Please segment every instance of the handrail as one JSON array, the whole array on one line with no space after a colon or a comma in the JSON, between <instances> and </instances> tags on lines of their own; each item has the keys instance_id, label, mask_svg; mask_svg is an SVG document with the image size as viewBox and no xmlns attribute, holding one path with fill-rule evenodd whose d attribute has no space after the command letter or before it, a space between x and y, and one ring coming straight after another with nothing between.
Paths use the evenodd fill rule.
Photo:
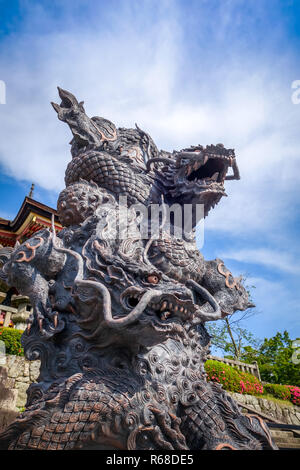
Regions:
<instances>
[{"instance_id":1,"label":"handrail","mask_svg":"<svg viewBox=\"0 0 300 470\"><path fill-rule=\"evenodd\" d=\"M214 360L220 362L237 367L240 370L244 372L249 372L251 373L257 377L260 382L261 380L258 364L255 360L253 364L251 364L242 362L237 360L223 358L217 357L219 356L208 355L207 358L208 359Z\"/></svg>"},{"instance_id":2,"label":"handrail","mask_svg":"<svg viewBox=\"0 0 300 470\"><path fill-rule=\"evenodd\" d=\"M300 425L289 424L281 423L283 424L279 423L268 422L266 421L267 426L270 428L287 429L295 430L300 431Z\"/></svg>"}]
</instances>

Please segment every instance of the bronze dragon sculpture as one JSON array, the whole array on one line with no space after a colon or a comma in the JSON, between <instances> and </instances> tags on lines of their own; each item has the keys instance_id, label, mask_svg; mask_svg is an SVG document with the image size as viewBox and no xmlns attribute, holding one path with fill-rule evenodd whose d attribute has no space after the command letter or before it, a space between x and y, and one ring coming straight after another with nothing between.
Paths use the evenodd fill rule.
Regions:
<instances>
[{"instance_id":1,"label":"bronze dragon sculpture","mask_svg":"<svg viewBox=\"0 0 300 470\"><path fill-rule=\"evenodd\" d=\"M1 278L30 297L34 310L22 339L26 358L41 360L40 377L29 387L26 409L0 436L0 449L112 449L116 450L269 449L276 448L263 421L255 415L243 415L236 404L220 385L207 382L204 365L210 346L210 338L205 328L205 322L219 319L250 306L248 295L240 279L233 278L220 259L206 261L198 250L191 232L180 238L174 235L175 219L166 220L166 208L175 204L192 206L192 228L199 219L193 208L199 203L204 207L203 216L225 195L224 180L239 177L234 151L225 149L222 145L204 147L200 145L172 153L158 150L151 137L137 126L133 129L116 128L112 122L100 117L88 118L82 105L70 92L60 89L61 105L53 104L59 118L69 125L73 135L71 146L72 160L67 167L65 179L66 187L58 198L58 213L64 229L56 235L53 223L52 230L43 230L25 243L0 254L2 263ZM148 226L149 207L162 202L162 212L157 222L158 236L154 237ZM142 218L137 209L138 204L147 209ZM141 227L146 225L147 237L141 236ZM120 196L127 198L127 204L120 206ZM227 175L229 167L233 170L232 175Z\"/></svg>"}]
</instances>

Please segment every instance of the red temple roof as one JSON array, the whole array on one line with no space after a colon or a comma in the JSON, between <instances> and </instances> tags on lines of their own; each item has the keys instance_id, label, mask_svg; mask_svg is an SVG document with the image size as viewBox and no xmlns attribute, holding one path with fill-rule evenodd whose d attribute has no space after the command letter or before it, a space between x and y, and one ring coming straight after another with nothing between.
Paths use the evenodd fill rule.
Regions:
<instances>
[{"instance_id":1,"label":"red temple roof","mask_svg":"<svg viewBox=\"0 0 300 470\"><path fill-rule=\"evenodd\" d=\"M21 243L32 236L36 232L46 227L51 227L51 222L52 214L54 214L55 226L56 230L60 231L63 228L59 221L56 210L37 201L26 196L18 213L13 221L0 218L0 244L3 246L14 246L17 240Z\"/></svg>"}]
</instances>

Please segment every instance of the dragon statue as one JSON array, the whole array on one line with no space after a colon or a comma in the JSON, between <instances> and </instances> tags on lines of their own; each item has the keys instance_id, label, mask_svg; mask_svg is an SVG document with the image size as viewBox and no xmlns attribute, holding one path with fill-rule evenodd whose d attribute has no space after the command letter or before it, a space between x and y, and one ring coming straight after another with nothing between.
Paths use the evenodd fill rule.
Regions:
<instances>
[{"instance_id":1,"label":"dragon statue","mask_svg":"<svg viewBox=\"0 0 300 470\"><path fill-rule=\"evenodd\" d=\"M224 184L227 179L240 179L234 151L220 144L204 147L200 145L173 152L159 151L150 136L137 126L133 129L118 128L106 118L86 116L83 104L70 93L59 88L61 104L52 103L59 119L67 123L73 135L71 142L72 161L67 166L65 177L66 188L60 193L58 200L58 215L64 227L60 232L44 229L22 244L0 251L1 279L29 297L34 310L21 340L28 360L41 359L39 380L28 387L26 409L0 435L0 449L21 449L184 450L246 450L276 449L266 425L257 415L243 415L234 401L220 385L207 381L204 366L210 346L210 337L205 328L206 321L214 321L251 306L247 292L240 278L234 278L220 259L206 261L196 247L194 229L201 218L206 216L225 194ZM183 230L181 238L176 231L183 224L167 211L174 205L181 208L187 219L190 210L190 230ZM151 216L151 207L157 205L161 208L156 221ZM204 208L201 214L194 209L198 205ZM158 235L153 235L151 220ZM147 235L141 237L141 227Z\"/></svg>"}]
</instances>

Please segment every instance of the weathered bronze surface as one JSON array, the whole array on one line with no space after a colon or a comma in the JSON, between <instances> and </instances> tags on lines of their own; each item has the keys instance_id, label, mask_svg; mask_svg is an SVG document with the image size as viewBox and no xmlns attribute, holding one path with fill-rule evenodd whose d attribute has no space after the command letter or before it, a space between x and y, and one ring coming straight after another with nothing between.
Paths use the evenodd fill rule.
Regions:
<instances>
[{"instance_id":1,"label":"weathered bronze surface","mask_svg":"<svg viewBox=\"0 0 300 470\"><path fill-rule=\"evenodd\" d=\"M234 279L221 259L206 261L197 249L192 232L179 237L173 231L181 225L171 218L166 222L167 208L177 203L188 217L187 203L192 205L191 228L199 221L195 205L203 203L205 216L225 194L224 183L226 179L239 179L239 172L233 150L227 150L220 144L204 148L200 145L172 153L158 150L150 136L140 129L117 129L113 123L100 117L88 118L82 105L70 92L60 89L61 105L52 104L60 119L68 124L73 134L71 145L72 159L67 168L65 177L66 187L58 197L58 210L60 219L65 228L57 235L54 230L42 230L25 243L0 253L2 263L1 278L30 298L34 311L21 340L28 360L41 359L39 382L29 386L26 409L0 436L0 449L168 449L269 449L276 448L264 423L256 416L242 415L234 401L220 386L206 381L204 363L209 350L210 338L205 328L205 322L219 319L250 306L248 295L240 279ZM156 222L150 213L152 205L161 203L162 215L155 225L161 236L155 238L149 228L149 221ZM137 207L138 202L146 210L143 219ZM141 226L147 233L147 237L141 237Z\"/></svg>"}]
</instances>

